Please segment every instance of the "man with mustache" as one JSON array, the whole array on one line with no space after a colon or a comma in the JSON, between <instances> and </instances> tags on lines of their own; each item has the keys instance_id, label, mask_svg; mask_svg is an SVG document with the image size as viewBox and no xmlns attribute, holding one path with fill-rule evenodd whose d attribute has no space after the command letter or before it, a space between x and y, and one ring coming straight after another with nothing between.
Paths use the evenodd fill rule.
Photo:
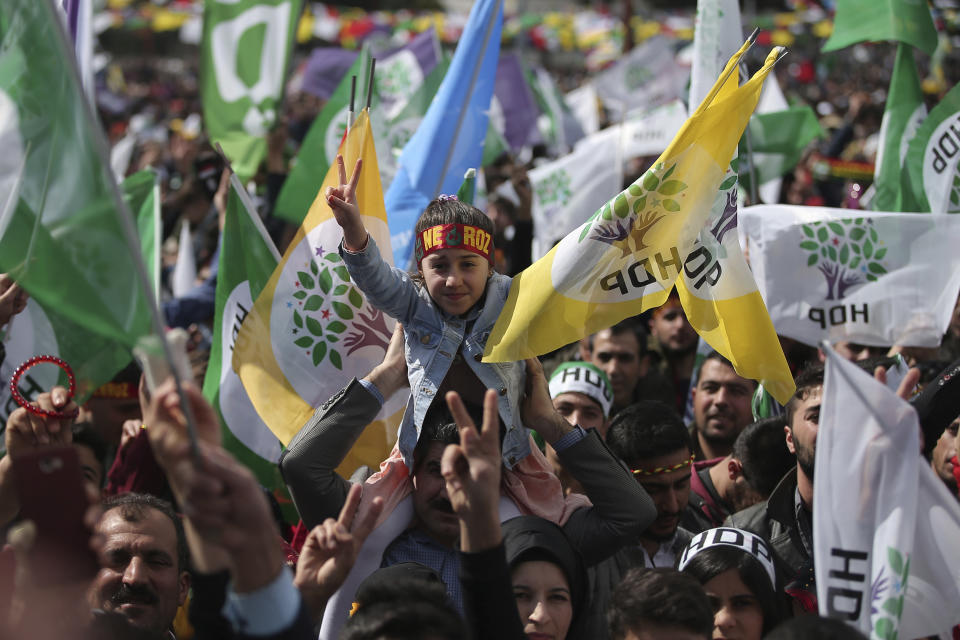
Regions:
<instances>
[{"instance_id":1,"label":"man with mustache","mask_svg":"<svg viewBox=\"0 0 960 640\"><path fill-rule=\"evenodd\" d=\"M696 386L693 390L694 423L691 427L691 437L693 441L693 451L697 460L718 460L731 454L735 440L742 430L752 422L751 399L757 383L738 375L729 361L714 351L707 355L700 367Z\"/></svg>"},{"instance_id":2,"label":"man with mustache","mask_svg":"<svg viewBox=\"0 0 960 640\"><path fill-rule=\"evenodd\" d=\"M97 533L103 536L104 542L101 555L101 568L88 590L87 598L91 608L122 614L135 626L174 638L171 627L178 608L185 601L190 584L190 577L187 568L188 553L181 523L169 503L150 495L128 493L113 497L104 502L104 513L97 526Z\"/></svg>"}]
</instances>

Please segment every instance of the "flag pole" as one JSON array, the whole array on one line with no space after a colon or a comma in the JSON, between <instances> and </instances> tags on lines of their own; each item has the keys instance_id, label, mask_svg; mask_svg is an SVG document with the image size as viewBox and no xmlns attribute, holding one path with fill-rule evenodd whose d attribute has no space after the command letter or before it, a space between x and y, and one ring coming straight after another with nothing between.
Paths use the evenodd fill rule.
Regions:
<instances>
[{"instance_id":1,"label":"flag pole","mask_svg":"<svg viewBox=\"0 0 960 640\"><path fill-rule=\"evenodd\" d=\"M229 173L229 177L230 183L259 233L274 259L279 263L282 259L282 257L259 216L256 212L256 208L249 195L232 168L232 164L224 152L219 142L216 142L214 146L217 153L222 158Z\"/></svg>"},{"instance_id":2,"label":"flag pole","mask_svg":"<svg viewBox=\"0 0 960 640\"><path fill-rule=\"evenodd\" d=\"M351 77L351 88L349 106L347 117L347 133L349 133L354 121L355 103L357 79L356 74Z\"/></svg>"},{"instance_id":3,"label":"flag pole","mask_svg":"<svg viewBox=\"0 0 960 640\"><path fill-rule=\"evenodd\" d=\"M376 62L376 58L371 57L368 71L368 75L366 101L366 107L368 114L371 107L374 87L374 79Z\"/></svg>"},{"instance_id":4,"label":"flag pole","mask_svg":"<svg viewBox=\"0 0 960 640\"><path fill-rule=\"evenodd\" d=\"M170 369L178 395L180 407L186 422L191 455L197 462L200 458L195 417L183 391L183 381L175 365L171 348L164 336L165 332L159 309L154 296L146 295L151 289L151 283L144 264L138 236L133 224L133 217L121 193L115 177L111 171L105 137L88 100L81 100L86 117L84 124L90 128L92 141L102 166L106 169L108 177L106 181L114 202L124 240L131 255L138 280L144 292L153 330L159 339L164 357ZM73 47L68 47L63 23L48 0L43 3L47 7L49 21L58 24L55 29L65 64L73 78L76 86L82 88L82 81L74 55L63 55Z\"/></svg>"}]
</instances>

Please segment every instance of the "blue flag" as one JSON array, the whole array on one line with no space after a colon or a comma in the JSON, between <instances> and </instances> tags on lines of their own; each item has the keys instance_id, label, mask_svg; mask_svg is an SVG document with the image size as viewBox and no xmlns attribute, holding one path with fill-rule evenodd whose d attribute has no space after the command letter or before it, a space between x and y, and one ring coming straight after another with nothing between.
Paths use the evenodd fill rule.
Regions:
<instances>
[{"instance_id":1,"label":"blue flag","mask_svg":"<svg viewBox=\"0 0 960 640\"><path fill-rule=\"evenodd\" d=\"M413 229L417 219L428 203L442 193L456 194L467 168L480 166L498 62L503 16L503 0L480 0L473 7L445 78L419 127L402 151L396 176L385 196L393 253L397 265L409 265L413 240Z\"/></svg>"}]
</instances>

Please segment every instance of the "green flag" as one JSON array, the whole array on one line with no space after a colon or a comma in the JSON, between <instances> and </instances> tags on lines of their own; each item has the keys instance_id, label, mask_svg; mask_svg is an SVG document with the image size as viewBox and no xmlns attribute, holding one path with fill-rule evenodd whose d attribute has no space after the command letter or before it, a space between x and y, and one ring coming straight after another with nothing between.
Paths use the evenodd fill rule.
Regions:
<instances>
[{"instance_id":1,"label":"green flag","mask_svg":"<svg viewBox=\"0 0 960 640\"><path fill-rule=\"evenodd\" d=\"M111 375L131 360L130 349L151 332L151 297L141 285L142 261L135 230L110 170L103 133L90 111L73 66L73 55L53 5L47 0L5 0L0 6L0 141L0 271L10 273L48 313L62 316L74 329L69 333L56 333L76 343L74 352L61 343L60 353L73 366L78 379L78 397L82 398L109 369Z\"/></svg>"},{"instance_id":2,"label":"green flag","mask_svg":"<svg viewBox=\"0 0 960 640\"><path fill-rule=\"evenodd\" d=\"M568 106L564 97L557 87L551 75L541 67L525 70L526 78L534 96L542 115L539 122L541 132L545 140L562 155L570 152L576 142L585 136L582 127Z\"/></svg>"},{"instance_id":3,"label":"green flag","mask_svg":"<svg viewBox=\"0 0 960 640\"><path fill-rule=\"evenodd\" d=\"M334 161L346 128L351 89L351 77L357 77L355 110L357 114L365 104L368 80L369 52L364 48L313 122L304 139L294 165L289 173L276 202L274 214L290 222L298 225L302 222L315 198L329 167Z\"/></svg>"},{"instance_id":4,"label":"green flag","mask_svg":"<svg viewBox=\"0 0 960 640\"><path fill-rule=\"evenodd\" d=\"M236 171L245 179L254 176L266 152L266 133L274 125L281 100L288 60L301 7L301 0L232 0L228 2L209 1L204 3L204 30L202 50L202 94L205 125L211 140L220 143Z\"/></svg>"},{"instance_id":5,"label":"green flag","mask_svg":"<svg viewBox=\"0 0 960 640\"><path fill-rule=\"evenodd\" d=\"M160 209L160 197L156 174L149 168L127 177L121 186L129 208L135 219L142 253L148 276L153 288L152 294L159 305L160 297L162 224Z\"/></svg>"},{"instance_id":6,"label":"green flag","mask_svg":"<svg viewBox=\"0 0 960 640\"><path fill-rule=\"evenodd\" d=\"M960 155L960 86L956 84L933 109L917 130L916 134L908 144L905 169L903 176L907 183L904 187L904 210L939 213L960 213L960 172L957 167ZM907 196L908 189L912 202Z\"/></svg>"},{"instance_id":7,"label":"green flag","mask_svg":"<svg viewBox=\"0 0 960 640\"><path fill-rule=\"evenodd\" d=\"M899 43L879 136L880 140L876 159L874 176L875 194L870 204L871 209L879 211L900 211L904 203L901 194L901 171L906 161L908 146L926 115L926 109L912 49L909 45Z\"/></svg>"},{"instance_id":8,"label":"green flag","mask_svg":"<svg viewBox=\"0 0 960 640\"><path fill-rule=\"evenodd\" d=\"M259 417L231 365L234 340L247 313L279 262L280 255L248 202L244 202L244 193L238 179L233 175L223 230L216 291L213 336L208 366L203 385L203 394L216 409L221 422L224 447L250 468L263 486L273 490L288 516L296 517L286 492L277 464L281 450L281 444Z\"/></svg>"},{"instance_id":9,"label":"green flag","mask_svg":"<svg viewBox=\"0 0 960 640\"><path fill-rule=\"evenodd\" d=\"M893 40L911 45L931 55L937 47L937 35L928 4L926 0L836 0L836 9L833 32L822 48L823 52L834 51L859 42Z\"/></svg>"},{"instance_id":10,"label":"green flag","mask_svg":"<svg viewBox=\"0 0 960 640\"><path fill-rule=\"evenodd\" d=\"M748 188L752 176L756 175L759 184L781 177L796 166L806 147L815 138L822 137L823 133L815 114L808 105L791 107L785 110L766 113L754 113L747 128L751 144L747 146L746 135L741 139L738 153L741 160L751 158L751 150L754 172L747 171L741 166L739 170L741 184Z\"/></svg>"}]
</instances>

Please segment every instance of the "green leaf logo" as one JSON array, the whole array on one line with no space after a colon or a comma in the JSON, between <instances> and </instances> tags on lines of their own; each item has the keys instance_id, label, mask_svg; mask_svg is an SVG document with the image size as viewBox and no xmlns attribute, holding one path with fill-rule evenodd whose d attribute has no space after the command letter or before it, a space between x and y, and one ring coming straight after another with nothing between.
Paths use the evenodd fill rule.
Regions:
<instances>
[{"instance_id":1,"label":"green leaf logo","mask_svg":"<svg viewBox=\"0 0 960 640\"><path fill-rule=\"evenodd\" d=\"M863 217L801 224L802 235L798 246L810 254L807 258L807 266L817 268L825 278L827 285L827 300L841 300L854 288L877 279L887 273L887 268L881 262L886 255L888 248L884 246L872 219Z\"/></svg>"},{"instance_id":2,"label":"green leaf logo","mask_svg":"<svg viewBox=\"0 0 960 640\"><path fill-rule=\"evenodd\" d=\"M303 350L315 367L327 362L338 370L342 370L343 356L334 345L338 345L351 328L345 321L353 321L356 313L362 310L365 298L350 281L349 274L338 253L327 253L312 260L307 268L297 273L299 287L292 293L291 300L287 305L292 311L293 330L292 343ZM386 347L387 338L380 342ZM345 340L344 344L349 345L351 341Z\"/></svg>"}]
</instances>

